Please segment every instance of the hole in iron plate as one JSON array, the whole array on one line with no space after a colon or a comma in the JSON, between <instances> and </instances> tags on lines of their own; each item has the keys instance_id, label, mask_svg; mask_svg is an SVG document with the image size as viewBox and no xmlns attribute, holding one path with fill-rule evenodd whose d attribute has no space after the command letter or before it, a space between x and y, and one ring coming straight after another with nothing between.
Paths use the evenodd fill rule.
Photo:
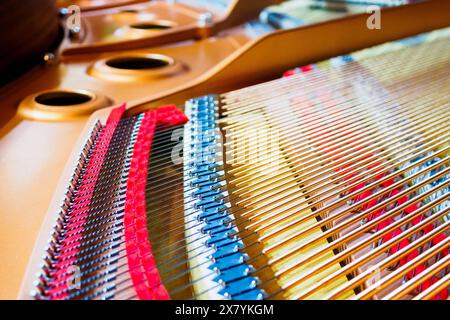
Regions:
<instances>
[{"instance_id":1,"label":"hole in iron plate","mask_svg":"<svg viewBox=\"0 0 450 320\"><path fill-rule=\"evenodd\" d=\"M139 11L135 9L124 9L119 11L122 13L131 13L135 14L139 13Z\"/></svg>"},{"instance_id":2,"label":"hole in iron plate","mask_svg":"<svg viewBox=\"0 0 450 320\"><path fill-rule=\"evenodd\" d=\"M146 22L144 23L140 23L131 25L131 28L145 30L161 30L168 29L172 27L171 25L162 23L154 22Z\"/></svg>"},{"instance_id":3,"label":"hole in iron plate","mask_svg":"<svg viewBox=\"0 0 450 320\"><path fill-rule=\"evenodd\" d=\"M74 92L56 91L54 92L49 92L38 95L35 99L36 102L44 105L53 106L69 106L81 104L85 103L93 99L92 97L86 94Z\"/></svg>"},{"instance_id":4,"label":"hole in iron plate","mask_svg":"<svg viewBox=\"0 0 450 320\"><path fill-rule=\"evenodd\" d=\"M171 63L168 61L163 59L146 57L122 57L120 58L116 58L106 61L106 65L110 67L119 69L136 70L155 69L165 67Z\"/></svg>"}]
</instances>

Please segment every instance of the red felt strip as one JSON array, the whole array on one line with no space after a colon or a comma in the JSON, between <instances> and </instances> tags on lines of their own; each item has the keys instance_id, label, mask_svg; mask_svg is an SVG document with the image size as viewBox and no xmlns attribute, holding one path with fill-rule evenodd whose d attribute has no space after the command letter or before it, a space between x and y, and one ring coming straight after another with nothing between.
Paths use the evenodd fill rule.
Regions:
<instances>
[{"instance_id":1,"label":"red felt strip","mask_svg":"<svg viewBox=\"0 0 450 320\"><path fill-rule=\"evenodd\" d=\"M131 279L138 298L144 300L164 300L171 299L161 280L151 248L147 233L147 220L145 207L145 185L147 180L148 168L148 161L151 150L151 146L157 123L172 125L172 126L184 123L188 120L186 116L174 106L166 106L158 109L149 111L144 114L134 147L127 184L124 222L126 247L128 264Z\"/></svg>"},{"instance_id":2,"label":"red felt strip","mask_svg":"<svg viewBox=\"0 0 450 320\"><path fill-rule=\"evenodd\" d=\"M72 277L73 267L76 263L76 255L78 251L77 247L81 242L84 226L94 191L95 185L100 173L102 163L103 163L111 140L119 122L125 110L125 104L112 110L105 125L100 133L91 157L86 167L86 170L79 184L77 195L73 201L69 214L70 216L67 225L67 231L62 242L62 246L60 250L61 254L56 257L55 271L51 274L52 282L48 293L51 299L66 299L69 293L69 283ZM77 213L84 212L81 214Z\"/></svg>"},{"instance_id":3,"label":"red felt strip","mask_svg":"<svg viewBox=\"0 0 450 320\"><path fill-rule=\"evenodd\" d=\"M288 77L297 74L302 73L306 73L312 70L314 70L314 66L312 65L306 65L304 66L289 70L283 73L283 77Z\"/></svg>"}]
</instances>

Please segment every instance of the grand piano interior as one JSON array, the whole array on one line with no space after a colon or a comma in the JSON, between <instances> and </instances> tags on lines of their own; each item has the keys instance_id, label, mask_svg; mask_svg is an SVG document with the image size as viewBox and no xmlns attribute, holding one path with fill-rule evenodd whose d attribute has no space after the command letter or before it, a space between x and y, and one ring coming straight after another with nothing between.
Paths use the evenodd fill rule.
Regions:
<instances>
[{"instance_id":1,"label":"grand piano interior","mask_svg":"<svg viewBox=\"0 0 450 320\"><path fill-rule=\"evenodd\" d=\"M450 288L450 97L450 2L445 0L328 0L21 0L3 0L0 6L0 74L0 299L134 299L155 300L178 299L250 300L275 299L355 299L448 300Z\"/></svg>"}]
</instances>

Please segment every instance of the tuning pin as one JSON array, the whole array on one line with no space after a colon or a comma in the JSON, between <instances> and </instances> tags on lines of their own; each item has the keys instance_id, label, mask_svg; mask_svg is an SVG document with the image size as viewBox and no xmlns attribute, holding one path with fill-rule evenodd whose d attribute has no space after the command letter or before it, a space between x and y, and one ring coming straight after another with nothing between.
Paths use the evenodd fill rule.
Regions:
<instances>
[{"instance_id":1,"label":"tuning pin","mask_svg":"<svg viewBox=\"0 0 450 320\"><path fill-rule=\"evenodd\" d=\"M258 295L256 299L259 300L263 300L268 296L266 292L263 290L261 290L261 291Z\"/></svg>"},{"instance_id":2,"label":"tuning pin","mask_svg":"<svg viewBox=\"0 0 450 320\"><path fill-rule=\"evenodd\" d=\"M222 279L220 279L217 281L220 286L224 288L226 287L226 282Z\"/></svg>"},{"instance_id":3,"label":"tuning pin","mask_svg":"<svg viewBox=\"0 0 450 320\"><path fill-rule=\"evenodd\" d=\"M46 291L46 288L44 284L39 280L35 280L33 283L33 288L34 286L35 290L38 290L41 295L45 295Z\"/></svg>"},{"instance_id":4,"label":"tuning pin","mask_svg":"<svg viewBox=\"0 0 450 320\"><path fill-rule=\"evenodd\" d=\"M52 232L52 234L50 236L50 240L54 242L55 243L59 244L60 242L62 237L60 237L62 236L56 233L57 232Z\"/></svg>"},{"instance_id":5,"label":"tuning pin","mask_svg":"<svg viewBox=\"0 0 450 320\"><path fill-rule=\"evenodd\" d=\"M36 279L38 279L34 282L37 282L44 286L48 285L49 279L50 278L49 275L48 275L42 271L41 271L37 273L36 274Z\"/></svg>"},{"instance_id":6,"label":"tuning pin","mask_svg":"<svg viewBox=\"0 0 450 320\"><path fill-rule=\"evenodd\" d=\"M58 218L56 220L55 224L59 226L62 230L63 229L66 227L68 220L67 222L66 216L58 216Z\"/></svg>"},{"instance_id":7,"label":"tuning pin","mask_svg":"<svg viewBox=\"0 0 450 320\"><path fill-rule=\"evenodd\" d=\"M49 240L47 244L50 249L54 251L52 252L58 252L60 250L60 246L50 239Z\"/></svg>"},{"instance_id":8,"label":"tuning pin","mask_svg":"<svg viewBox=\"0 0 450 320\"><path fill-rule=\"evenodd\" d=\"M231 294L230 294L227 292L226 291L223 295L226 300L231 300L232 298Z\"/></svg>"},{"instance_id":9,"label":"tuning pin","mask_svg":"<svg viewBox=\"0 0 450 320\"><path fill-rule=\"evenodd\" d=\"M66 17L69 13L69 12L68 8L63 7L63 9L62 7L59 11L59 16L62 18Z\"/></svg>"},{"instance_id":10,"label":"tuning pin","mask_svg":"<svg viewBox=\"0 0 450 320\"><path fill-rule=\"evenodd\" d=\"M57 223L56 222L53 226L53 230L57 232L59 235L63 235L65 232L64 228L60 225Z\"/></svg>"},{"instance_id":11,"label":"tuning pin","mask_svg":"<svg viewBox=\"0 0 450 320\"><path fill-rule=\"evenodd\" d=\"M252 288L256 288L260 283L261 285L261 280L260 282L259 278L256 278L252 280L250 284L251 289Z\"/></svg>"},{"instance_id":12,"label":"tuning pin","mask_svg":"<svg viewBox=\"0 0 450 320\"><path fill-rule=\"evenodd\" d=\"M44 264L46 264L50 269L54 269L56 265L56 261L53 260L49 255L47 251L43 256L42 259Z\"/></svg>"},{"instance_id":13,"label":"tuning pin","mask_svg":"<svg viewBox=\"0 0 450 320\"><path fill-rule=\"evenodd\" d=\"M71 28L69 28L68 33L69 38L73 41L76 41L80 39L81 33L81 28L79 26L75 26Z\"/></svg>"},{"instance_id":14,"label":"tuning pin","mask_svg":"<svg viewBox=\"0 0 450 320\"><path fill-rule=\"evenodd\" d=\"M37 290L35 289L31 291L30 294L31 297L36 300L43 300L44 295Z\"/></svg>"},{"instance_id":15,"label":"tuning pin","mask_svg":"<svg viewBox=\"0 0 450 320\"><path fill-rule=\"evenodd\" d=\"M210 34L210 30L213 23L213 17L212 13L208 12L205 12L200 14L197 21L197 25L201 28L201 31L199 35L201 37L207 38Z\"/></svg>"},{"instance_id":16,"label":"tuning pin","mask_svg":"<svg viewBox=\"0 0 450 320\"><path fill-rule=\"evenodd\" d=\"M255 271L255 269L252 265L248 265L248 266L244 271L244 275L246 276L251 275L249 274Z\"/></svg>"}]
</instances>

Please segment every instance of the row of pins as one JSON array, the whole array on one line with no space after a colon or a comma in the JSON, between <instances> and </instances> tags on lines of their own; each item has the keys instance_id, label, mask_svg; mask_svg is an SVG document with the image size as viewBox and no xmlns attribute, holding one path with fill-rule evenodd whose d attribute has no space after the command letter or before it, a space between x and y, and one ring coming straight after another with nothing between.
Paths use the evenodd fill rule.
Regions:
<instances>
[{"instance_id":1,"label":"row of pins","mask_svg":"<svg viewBox=\"0 0 450 320\"><path fill-rule=\"evenodd\" d=\"M96 123L83 149L71 180L51 237L42 268L33 296L37 299L92 299L96 298L107 299L114 297L117 268L113 266L118 262L121 249L123 216L124 192L127 180L127 175L133 151L134 144L139 127L141 116L118 121L117 128L109 129L107 125ZM100 134L106 134L105 129L112 137L111 142L98 147ZM106 156L92 163L92 153L102 151ZM93 185L86 191L80 192L80 183ZM88 165L91 173L94 168L99 174L87 174ZM51 287L62 287L51 292ZM74 210L81 204L83 210ZM78 235L77 239L72 239L74 235Z\"/></svg>"},{"instance_id":2,"label":"row of pins","mask_svg":"<svg viewBox=\"0 0 450 320\"><path fill-rule=\"evenodd\" d=\"M50 259L53 258L59 246L59 240L61 237L61 232L63 229L63 223L68 220L69 212L69 208L80 180L82 173L92 154L92 151L102 128L100 121L97 121L94 125L80 153L72 176L66 190L65 195L60 206L60 210L57 215L56 223L55 223L46 248L45 249L45 253L42 257L41 271L37 275L37 279L34 284L35 289L30 293L33 298L38 299L46 299L46 289L49 284L49 279L51 272L52 265Z\"/></svg>"}]
</instances>

